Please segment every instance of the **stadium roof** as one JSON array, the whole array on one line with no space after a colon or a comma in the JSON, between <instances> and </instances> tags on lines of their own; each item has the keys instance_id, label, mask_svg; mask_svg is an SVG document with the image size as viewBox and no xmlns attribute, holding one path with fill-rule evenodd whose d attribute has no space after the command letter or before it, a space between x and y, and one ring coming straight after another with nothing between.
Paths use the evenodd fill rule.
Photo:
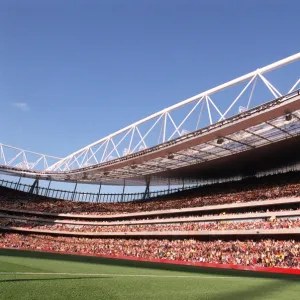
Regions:
<instances>
[{"instance_id":1,"label":"stadium roof","mask_svg":"<svg viewBox=\"0 0 300 300\"><path fill-rule=\"evenodd\" d=\"M63 172L51 171L40 172L34 171L21 171L25 177L39 177L45 179L87 182L114 184L123 184L125 179L127 185L136 185L145 184L145 178L150 177L152 184L167 185L171 179L173 184L180 184L184 177L189 183L208 176L213 177L231 174L239 174L253 171L252 162L256 160L255 170L274 164L274 166L280 164L279 157L282 162L290 161L300 148L299 138L300 128L300 95L299 90L290 94L210 126L157 146L121 158L96 165ZM2 171L11 174L21 174L19 169L1 166ZM242 159L244 165L240 164Z\"/></svg>"},{"instance_id":2,"label":"stadium roof","mask_svg":"<svg viewBox=\"0 0 300 300\"><path fill-rule=\"evenodd\" d=\"M31 152L29 153L39 157L33 164L28 162L28 152L21 149L10 147L18 153L8 161L5 155L5 150L8 146L0 144L1 158L4 162L0 167L2 173L13 175L51 180L93 183L100 183L110 185L123 185L125 180L126 185L144 185L150 181L152 185L182 184L183 178L187 184L196 182L200 179L250 174L259 170L276 167L296 161L300 146L298 135L300 131L300 97L299 90L295 90L300 82L299 78L285 97L262 75L288 63L294 62L300 59L300 53L293 56L275 63L193 97L133 124L62 159ZM210 95L244 82L247 83L222 114ZM249 109L250 104L258 79L263 82L272 95L274 100ZM197 129L190 132L182 130L184 124L202 104L202 108L198 116L199 120L206 104L208 125L201 129ZM247 90L249 90L248 104L240 109L240 113L228 117L231 110ZM184 107L192 104L180 124L176 124L171 115L177 109ZM145 140L151 132L159 136L158 142L146 145ZM141 134L140 126L151 121L151 126L145 134ZM127 139L128 142L126 150L121 156L118 147ZM213 122L212 108L218 115L219 121ZM37 165L44 161L44 169L38 169ZM161 122L161 130L155 132L155 127ZM48 166L48 159L52 159L56 162ZM172 125L174 130L168 131L168 124ZM117 158L113 157L112 153L117 154ZM135 140L135 134L140 138Z\"/></svg>"}]
</instances>

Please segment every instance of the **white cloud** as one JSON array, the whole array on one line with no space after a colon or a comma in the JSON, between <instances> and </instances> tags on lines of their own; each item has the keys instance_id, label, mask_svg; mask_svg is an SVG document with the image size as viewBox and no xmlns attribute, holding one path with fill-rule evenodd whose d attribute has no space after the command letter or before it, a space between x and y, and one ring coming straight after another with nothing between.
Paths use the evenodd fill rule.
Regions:
<instances>
[{"instance_id":1,"label":"white cloud","mask_svg":"<svg viewBox=\"0 0 300 300\"><path fill-rule=\"evenodd\" d=\"M30 109L27 103L23 102L15 102L17 103L13 103L12 106L24 112L26 112L30 111Z\"/></svg>"}]
</instances>

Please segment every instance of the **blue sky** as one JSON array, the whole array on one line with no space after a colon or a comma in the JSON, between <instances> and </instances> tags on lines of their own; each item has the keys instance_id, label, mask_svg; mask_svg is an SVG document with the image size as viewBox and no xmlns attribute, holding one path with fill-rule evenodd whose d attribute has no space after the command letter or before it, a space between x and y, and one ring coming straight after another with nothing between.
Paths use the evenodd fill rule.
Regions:
<instances>
[{"instance_id":1,"label":"blue sky","mask_svg":"<svg viewBox=\"0 0 300 300\"><path fill-rule=\"evenodd\" d=\"M193 0L128 0L86 1L30 0L0 0L0 123L1 129L0 142L27 149L62 157L106 135L148 115L200 92L299 51L300 47L299 28L300 2L295 0L255 0L251 1Z\"/></svg>"}]
</instances>

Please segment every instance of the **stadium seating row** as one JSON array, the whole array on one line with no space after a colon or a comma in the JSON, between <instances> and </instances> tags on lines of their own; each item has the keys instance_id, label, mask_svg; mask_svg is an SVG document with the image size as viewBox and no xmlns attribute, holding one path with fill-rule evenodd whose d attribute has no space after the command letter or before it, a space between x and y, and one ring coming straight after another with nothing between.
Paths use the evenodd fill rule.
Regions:
<instances>
[{"instance_id":1,"label":"stadium seating row","mask_svg":"<svg viewBox=\"0 0 300 300\"><path fill-rule=\"evenodd\" d=\"M158 200L139 201L126 203L91 203L77 202L62 200L56 200L15 191L15 192L5 188L0 188L0 201L2 209L13 209L35 211L62 214L62 213L83 214L90 214L109 215L119 213L131 213L138 212L138 213L158 210L179 209L186 208L235 203L243 203L253 201L260 201L285 197L300 197L300 173L294 172L270 177L256 178L235 182L213 185L177 193Z\"/></svg>"},{"instance_id":2,"label":"stadium seating row","mask_svg":"<svg viewBox=\"0 0 300 300\"><path fill-rule=\"evenodd\" d=\"M229 222L224 221L218 222L190 222L158 224L148 224L142 225L138 224L130 225L107 225L107 226L91 225L55 224L44 223L33 221L28 221L13 219L0 219L0 227L17 227L21 229L35 229L51 231L78 232L86 233L107 232L153 232L157 231L159 232L182 231L218 231L237 230L276 229L293 229L300 228L300 218L272 218L266 221L262 220L250 221L249 220L243 221L233 221Z\"/></svg>"},{"instance_id":3,"label":"stadium seating row","mask_svg":"<svg viewBox=\"0 0 300 300\"><path fill-rule=\"evenodd\" d=\"M98 239L67 237L57 237L42 235L26 235L11 233L0 234L0 248L8 248L47 251L94 254L101 254L113 256L131 257L180 261L201 262L216 264L229 264L247 266L255 266L272 267L291 268L300 269L300 243L294 240L287 240L265 239L240 241L236 240L224 241L220 240L202 241L192 239L176 240L154 239Z\"/></svg>"},{"instance_id":4,"label":"stadium seating row","mask_svg":"<svg viewBox=\"0 0 300 300\"><path fill-rule=\"evenodd\" d=\"M200 216L196 215L170 217L156 216L150 217L143 219L117 220L104 221L102 220L84 220L73 218L69 218L65 219L60 216L49 218L49 216L32 215L25 213L16 213L13 211L0 212L0 219L6 219L19 220L23 222L28 221L33 221L41 223L67 224L80 225L94 225L101 226L122 225L145 224L161 224L172 223L195 222L229 221L248 220L277 218L292 217L300 217L300 208L293 206L290 208L281 209L279 208L271 210L267 209L263 210L256 210L248 211L245 213L240 212L227 214L226 212L215 214L209 214Z\"/></svg>"}]
</instances>

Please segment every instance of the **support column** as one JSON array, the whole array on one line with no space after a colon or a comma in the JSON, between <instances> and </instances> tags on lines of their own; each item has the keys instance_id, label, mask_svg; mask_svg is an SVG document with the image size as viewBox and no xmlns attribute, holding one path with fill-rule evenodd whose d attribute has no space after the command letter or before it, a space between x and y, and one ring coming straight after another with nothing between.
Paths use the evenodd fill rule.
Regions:
<instances>
[{"instance_id":1,"label":"support column","mask_svg":"<svg viewBox=\"0 0 300 300\"><path fill-rule=\"evenodd\" d=\"M182 180L183 182L182 188L184 191L185 186L184 177Z\"/></svg>"},{"instance_id":2,"label":"support column","mask_svg":"<svg viewBox=\"0 0 300 300\"><path fill-rule=\"evenodd\" d=\"M151 198L150 197L150 177L146 177L146 186L143 198L143 200Z\"/></svg>"},{"instance_id":3,"label":"support column","mask_svg":"<svg viewBox=\"0 0 300 300\"><path fill-rule=\"evenodd\" d=\"M125 178L124 180L123 189L121 198L121 202L123 202L125 190Z\"/></svg>"},{"instance_id":4,"label":"support column","mask_svg":"<svg viewBox=\"0 0 300 300\"><path fill-rule=\"evenodd\" d=\"M77 182L76 182L74 190L72 196L71 200L73 201L74 199L77 187Z\"/></svg>"},{"instance_id":5,"label":"support column","mask_svg":"<svg viewBox=\"0 0 300 300\"><path fill-rule=\"evenodd\" d=\"M37 195L38 193L38 187L39 179L38 178L36 179L35 180L30 189L29 193L32 194L33 194L33 193L36 188Z\"/></svg>"},{"instance_id":6,"label":"support column","mask_svg":"<svg viewBox=\"0 0 300 300\"><path fill-rule=\"evenodd\" d=\"M168 195L170 192L170 178L168 178Z\"/></svg>"},{"instance_id":7,"label":"support column","mask_svg":"<svg viewBox=\"0 0 300 300\"><path fill-rule=\"evenodd\" d=\"M39 195L39 179L37 179L36 190L36 195Z\"/></svg>"},{"instance_id":8,"label":"support column","mask_svg":"<svg viewBox=\"0 0 300 300\"><path fill-rule=\"evenodd\" d=\"M100 183L97 197L97 203L99 203L100 196L101 190L102 185L100 181Z\"/></svg>"},{"instance_id":9,"label":"support column","mask_svg":"<svg viewBox=\"0 0 300 300\"><path fill-rule=\"evenodd\" d=\"M44 196L48 197L51 183L51 180L50 180L46 191L46 195Z\"/></svg>"}]
</instances>

